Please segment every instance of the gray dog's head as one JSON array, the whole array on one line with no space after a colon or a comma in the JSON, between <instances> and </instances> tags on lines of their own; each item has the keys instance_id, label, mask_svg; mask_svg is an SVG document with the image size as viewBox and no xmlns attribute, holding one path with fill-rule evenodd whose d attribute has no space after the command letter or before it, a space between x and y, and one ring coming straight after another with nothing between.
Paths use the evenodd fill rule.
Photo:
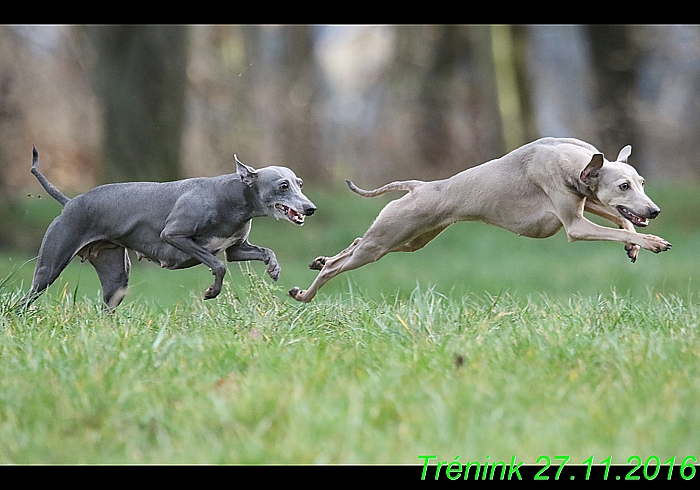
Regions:
<instances>
[{"instance_id":1,"label":"gray dog's head","mask_svg":"<svg viewBox=\"0 0 700 490\"><path fill-rule=\"evenodd\" d=\"M259 203L264 209L265 214L279 219L284 218L297 225L303 225L306 216L312 215L316 209L315 205L307 198L302 193L303 182L289 168L274 166L265 167L256 170L240 162L234 154L238 174L243 182L255 189L258 195Z\"/></svg>"},{"instance_id":2,"label":"gray dog's head","mask_svg":"<svg viewBox=\"0 0 700 490\"><path fill-rule=\"evenodd\" d=\"M660 212L659 207L645 194L644 187L645 181L627 161L632 147L628 145L621 150L615 162L611 162L605 159L601 153L594 154L590 162L581 173L580 179L594 191L600 203L612 211L616 212L636 226L646 227L651 219L656 218Z\"/></svg>"}]
</instances>

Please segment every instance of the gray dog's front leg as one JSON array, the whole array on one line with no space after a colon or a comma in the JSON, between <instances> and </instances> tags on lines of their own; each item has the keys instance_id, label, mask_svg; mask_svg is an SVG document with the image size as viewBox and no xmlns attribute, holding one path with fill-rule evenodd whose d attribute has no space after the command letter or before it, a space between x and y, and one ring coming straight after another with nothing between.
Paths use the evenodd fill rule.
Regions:
<instances>
[{"instance_id":1,"label":"gray dog's front leg","mask_svg":"<svg viewBox=\"0 0 700 490\"><path fill-rule=\"evenodd\" d=\"M223 279L226 271L223 263L205 249L194 242L190 237L166 233L165 230L161 233L161 238L167 243L186 253L209 267L215 277L215 281L205 292L204 299L212 299L219 295L221 291L223 283Z\"/></svg>"},{"instance_id":2,"label":"gray dog's front leg","mask_svg":"<svg viewBox=\"0 0 700 490\"><path fill-rule=\"evenodd\" d=\"M281 268L273 251L267 248L258 246L251 244L246 240L239 244L230 247L226 249L226 259L231 262L238 261L259 260L269 266L267 272L273 280L277 281L281 271Z\"/></svg>"}]
</instances>

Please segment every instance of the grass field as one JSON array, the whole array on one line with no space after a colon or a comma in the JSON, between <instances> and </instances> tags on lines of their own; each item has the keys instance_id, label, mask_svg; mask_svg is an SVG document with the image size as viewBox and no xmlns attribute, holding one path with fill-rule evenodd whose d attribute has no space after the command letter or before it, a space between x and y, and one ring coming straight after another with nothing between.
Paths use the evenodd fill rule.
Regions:
<instances>
[{"instance_id":1,"label":"grass field","mask_svg":"<svg viewBox=\"0 0 700 490\"><path fill-rule=\"evenodd\" d=\"M6 310L31 280L35 250L25 254L6 252L0 260L2 331L0 338L0 463L422 463L418 455L437 455L439 461L511 460L534 463L539 455L567 455L578 464L592 455L596 463L611 455L613 463L626 463L630 456L670 458L700 457L700 338L698 327L700 284L700 193L696 187L649 186L648 192L664 211L648 230L673 242L673 250L657 255L642 250L637 264L630 264L620 243L567 243L563 232L547 240L531 240L477 223L457 223L420 252L389 255L377 263L336 278L321 290L314 303L304 306L285 297L290 286L307 287L316 273L305 267L316 255L336 253L364 232L385 201L362 199L340 189L336 195L307 193L320 209L302 228L268 219L254 221L251 242L274 248L284 271L277 285L265 276L263 264L230 265L221 297L205 303L200 297L213 278L204 265L184 271L165 271L150 263L134 263L130 294L114 315L101 314L99 284L91 267L75 260L30 313L19 317ZM26 216L50 220L58 211L49 203L26 199Z\"/></svg>"}]
</instances>

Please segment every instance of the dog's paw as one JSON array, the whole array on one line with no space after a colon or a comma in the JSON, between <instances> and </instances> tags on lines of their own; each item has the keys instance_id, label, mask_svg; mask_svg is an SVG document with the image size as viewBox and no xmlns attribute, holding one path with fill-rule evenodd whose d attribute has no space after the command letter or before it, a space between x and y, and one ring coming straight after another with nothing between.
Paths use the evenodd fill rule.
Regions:
<instances>
[{"instance_id":1,"label":"dog's paw","mask_svg":"<svg viewBox=\"0 0 700 490\"><path fill-rule=\"evenodd\" d=\"M281 271L281 267L276 261L272 261L274 262L271 262L267 270L267 272L271 278L275 281L277 281L280 275Z\"/></svg>"},{"instance_id":2,"label":"dog's paw","mask_svg":"<svg viewBox=\"0 0 700 490\"><path fill-rule=\"evenodd\" d=\"M215 285L211 285L205 292L204 297L205 300L212 299L216 297L220 294L221 290L221 288L216 288Z\"/></svg>"},{"instance_id":3,"label":"dog's paw","mask_svg":"<svg viewBox=\"0 0 700 490\"><path fill-rule=\"evenodd\" d=\"M298 301L302 301L301 300L300 298L303 293L299 288L295 286L296 287L291 288L288 293L292 298Z\"/></svg>"},{"instance_id":4,"label":"dog's paw","mask_svg":"<svg viewBox=\"0 0 700 490\"><path fill-rule=\"evenodd\" d=\"M630 258L632 263L636 262L636 260L638 256L639 251L641 247L638 245L631 244L627 244L626 246L625 244L625 249L629 258Z\"/></svg>"},{"instance_id":5,"label":"dog's paw","mask_svg":"<svg viewBox=\"0 0 700 490\"><path fill-rule=\"evenodd\" d=\"M309 303L313 298L316 294L309 295L309 290L301 290L297 287L293 287L288 292L290 296L297 301L305 303Z\"/></svg>"},{"instance_id":6,"label":"dog's paw","mask_svg":"<svg viewBox=\"0 0 700 490\"><path fill-rule=\"evenodd\" d=\"M326 261L326 257L320 256L315 259L309 264L309 269L314 270L322 270L325 265Z\"/></svg>"},{"instance_id":7,"label":"dog's paw","mask_svg":"<svg viewBox=\"0 0 700 490\"><path fill-rule=\"evenodd\" d=\"M673 245L664 239L657 236L651 235L643 235L645 241L644 248L653 252L658 253L669 250Z\"/></svg>"}]
</instances>

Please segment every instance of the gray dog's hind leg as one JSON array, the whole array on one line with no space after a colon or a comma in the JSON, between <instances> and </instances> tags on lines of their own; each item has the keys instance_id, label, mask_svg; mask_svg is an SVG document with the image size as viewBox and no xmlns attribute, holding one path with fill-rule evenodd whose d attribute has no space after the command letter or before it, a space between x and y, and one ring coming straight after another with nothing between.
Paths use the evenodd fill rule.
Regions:
<instances>
[{"instance_id":1,"label":"gray dog's hind leg","mask_svg":"<svg viewBox=\"0 0 700 490\"><path fill-rule=\"evenodd\" d=\"M62 214L52 222L45 235L40 248L36 266L30 290L22 301L22 306L27 307L49 286L54 282L76 254L80 248L80 234L63 226L62 226Z\"/></svg>"},{"instance_id":2,"label":"gray dog's hind leg","mask_svg":"<svg viewBox=\"0 0 700 490\"><path fill-rule=\"evenodd\" d=\"M94 267L100 280L103 291L103 299L107 309L111 310L121 303L126 293L127 289L131 265L127 250L119 245L112 248L101 248L95 256L91 256L87 259Z\"/></svg>"}]
</instances>

